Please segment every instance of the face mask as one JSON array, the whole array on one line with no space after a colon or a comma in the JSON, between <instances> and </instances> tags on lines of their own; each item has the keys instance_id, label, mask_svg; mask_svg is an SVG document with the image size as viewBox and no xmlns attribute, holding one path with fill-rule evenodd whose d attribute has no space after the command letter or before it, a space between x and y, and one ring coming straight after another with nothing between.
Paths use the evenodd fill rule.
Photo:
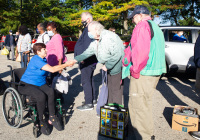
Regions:
<instances>
[{"instance_id":1,"label":"face mask","mask_svg":"<svg viewBox=\"0 0 200 140\"><path fill-rule=\"evenodd\" d=\"M12 35L12 33L9 34Z\"/></svg>"},{"instance_id":2,"label":"face mask","mask_svg":"<svg viewBox=\"0 0 200 140\"><path fill-rule=\"evenodd\" d=\"M55 34L51 31L47 31L47 32L49 36L53 36Z\"/></svg>"},{"instance_id":3,"label":"face mask","mask_svg":"<svg viewBox=\"0 0 200 140\"><path fill-rule=\"evenodd\" d=\"M88 34L89 38L94 39L95 39L93 34L90 32L88 32Z\"/></svg>"},{"instance_id":4,"label":"face mask","mask_svg":"<svg viewBox=\"0 0 200 140\"><path fill-rule=\"evenodd\" d=\"M84 28L85 28L87 24L87 20L82 22L81 22Z\"/></svg>"}]
</instances>

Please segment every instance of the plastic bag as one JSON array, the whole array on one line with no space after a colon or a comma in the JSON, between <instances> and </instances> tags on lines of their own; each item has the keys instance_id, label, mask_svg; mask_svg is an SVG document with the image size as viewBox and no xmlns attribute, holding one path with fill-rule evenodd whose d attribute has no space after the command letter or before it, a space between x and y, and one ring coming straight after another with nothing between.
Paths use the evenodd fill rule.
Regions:
<instances>
[{"instance_id":1,"label":"plastic bag","mask_svg":"<svg viewBox=\"0 0 200 140\"><path fill-rule=\"evenodd\" d=\"M52 88L53 88L60 92L61 93L67 94L68 92L69 85L72 85L72 81L71 78L68 73L64 70L63 70L61 74L60 74L55 77L54 78L52 84Z\"/></svg>"},{"instance_id":2,"label":"plastic bag","mask_svg":"<svg viewBox=\"0 0 200 140\"><path fill-rule=\"evenodd\" d=\"M4 47L1 52L1 55L8 55L9 53L8 49L5 48L7 47Z\"/></svg>"}]
</instances>

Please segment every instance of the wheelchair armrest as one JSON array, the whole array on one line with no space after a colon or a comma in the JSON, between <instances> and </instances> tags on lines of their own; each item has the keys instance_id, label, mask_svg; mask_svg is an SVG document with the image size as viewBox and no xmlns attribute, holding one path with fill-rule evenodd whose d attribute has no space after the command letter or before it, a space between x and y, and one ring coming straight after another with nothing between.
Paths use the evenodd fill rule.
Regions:
<instances>
[{"instance_id":1,"label":"wheelchair armrest","mask_svg":"<svg viewBox=\"0 0 200 140\"><path fill-rule=\"evenodd\" d=\"M14 84L18 86L19 86L23 85L19 82L10 82L10 84Z\"/></svg>"}]
</instances>

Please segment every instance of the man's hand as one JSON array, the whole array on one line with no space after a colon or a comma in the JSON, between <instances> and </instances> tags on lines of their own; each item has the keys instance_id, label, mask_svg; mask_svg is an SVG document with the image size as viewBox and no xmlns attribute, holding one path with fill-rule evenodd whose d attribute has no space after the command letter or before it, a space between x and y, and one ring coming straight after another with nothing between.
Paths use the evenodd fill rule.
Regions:
<instances>
[{"instance_id":1,"label":"man's hand","mask_svg":"<svg viewBox=\"0 0 200 140\"><path fill-rule=\"evenodd\" d=\"M107 69L105 65L103 65L102 70L107 71Z\"/></svg>"}]
</instances>

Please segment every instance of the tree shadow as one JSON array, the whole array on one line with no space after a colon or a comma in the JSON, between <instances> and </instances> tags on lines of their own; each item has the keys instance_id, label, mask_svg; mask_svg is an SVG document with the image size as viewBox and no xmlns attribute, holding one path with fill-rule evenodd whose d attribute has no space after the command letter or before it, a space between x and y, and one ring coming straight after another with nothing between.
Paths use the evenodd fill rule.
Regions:
<instances>
[{"instance_id":1,"label":"tree shadow","mask_svg":"<svg viewBox=\"0 0 200 140\"><path fill-rule=\"evenodd\" d=\"M167 80L160 79L156 88L163 96L168 102L171 106L180 105L188 106L187 105L187 104L183 102L180 98L176 96L172 90L169 85L170 85L172 84L167 82L169 81Z\"/></svg>"},{"instance_id":2,"label":"tree shadow","mask_svg":"<svg viewBox=\"0 0 200 140\"><path fill-rule=\"evenodd\" d=\"M7 72L0 73L0 78L3 78L8 76L12 74L11 73L10 71L5 71Z\"/></svg>"},{"instance_id":3,"label":"tree shadow","mask_svg":"<svg viewBox=\"0 0 200 140\"><path fill-rule=\"evenodd\" d=\"M172 118L173 112L173 108L169 107L165 107L164 112L163 110L163 115L168 123L171 128L172 126Z\"/></svg>"}]
</instances>

